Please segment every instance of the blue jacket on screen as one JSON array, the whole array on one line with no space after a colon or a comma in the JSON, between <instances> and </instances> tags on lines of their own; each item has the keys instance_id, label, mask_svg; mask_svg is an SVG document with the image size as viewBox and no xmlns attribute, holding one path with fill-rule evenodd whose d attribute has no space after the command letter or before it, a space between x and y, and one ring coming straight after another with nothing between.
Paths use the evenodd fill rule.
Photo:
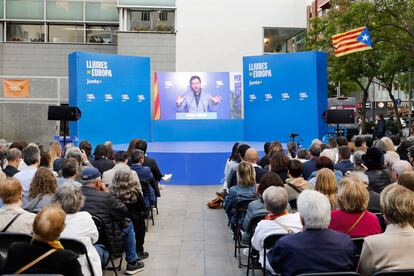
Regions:
<instances>
[{"instance_id":1,"label":"blue jacket on screen","mask_svg":"<svg viewBox=\"0 0 414 276\"><path fill-rule=\"evenodd\" d=\"M356 248L351 238L347 235L330 229L322 230L315 230L309 229L296 234L288 235L280 239L267 255L270 264L276 273L280 273L283 276L295 275L305 273L337 272L354 271L354 262Z\"/></svg>"}]
</instances>

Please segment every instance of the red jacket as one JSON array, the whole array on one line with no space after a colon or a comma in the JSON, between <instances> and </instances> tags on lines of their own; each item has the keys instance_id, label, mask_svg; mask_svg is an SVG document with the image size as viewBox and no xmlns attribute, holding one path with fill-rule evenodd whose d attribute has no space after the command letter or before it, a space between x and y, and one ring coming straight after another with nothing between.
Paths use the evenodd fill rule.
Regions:
<instances>
[{"instance_id":1,"label":"red jacket","mask_svg":"<svg viewBox=\"0 0 414 276\"><path fill-rule=\"evenodd\" d=\"M349 234L352 237L364 237L372 235L379 234L382 232L378 219L374 213L367 211L357 225L353 229ZM331 213L331 221L328 229L336 230L345 234L358 219L362 213L348 213L342 210L333 210Z\"/></svg>"}]
</instances>

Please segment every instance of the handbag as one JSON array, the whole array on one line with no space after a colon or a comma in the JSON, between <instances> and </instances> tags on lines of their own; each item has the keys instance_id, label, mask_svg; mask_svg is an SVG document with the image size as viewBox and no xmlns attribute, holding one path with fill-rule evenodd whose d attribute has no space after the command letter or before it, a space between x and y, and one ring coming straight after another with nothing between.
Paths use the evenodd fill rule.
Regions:
<instances>
[{"instance_id":1,"label":"handbag","mask_svg":"<svg viewBox=\"0 0 414 276\"><path fill-rule=\"evenodd\" d=\"M21 268L17 271L16 270L15 274L20 274L36 264L47 257L53 253L57 251L57 249L53 248L43 254Z\"/></svg>"},{"instance_id":2,"label":"handbag","mask_svg":"<svg viewBox=\"0 0 414 276\"><path fill-rule=\"evenodd\" d=\"M345 233L348 234L356 227L363 217L367 211L365 210L352 225Z\"/></svg>"},{"instance_id":3,"label":"handbag","mask_svg":"<svg viewBox=\"0 0 414 276\"><path fill-rule=\"evenodd\" d=\"M223 201L220 197L216 197L215 199L211 200L207 203L207 206L211 209L220 209L222 205Z\"/></svg>"}]
</instances>

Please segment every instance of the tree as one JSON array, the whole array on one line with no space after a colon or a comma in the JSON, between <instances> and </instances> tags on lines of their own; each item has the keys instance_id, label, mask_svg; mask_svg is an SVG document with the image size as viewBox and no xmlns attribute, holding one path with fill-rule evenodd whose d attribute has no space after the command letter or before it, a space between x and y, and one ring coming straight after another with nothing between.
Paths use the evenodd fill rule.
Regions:
<instances>
[{"instance_id":1,"label":"tree","mask_svg":"<svg viewBox=\"0 0 414 276\"><path fill-rule=\"evenodd\" d=\"M363 26L370 26L375 15L375 6L370 2L362 2L352 3L342 0L333 0L332 6L338 6L338 9L334 8L330 10L326 16L313 18L311 22L311 27L307 37L307 45L308 49L321 50L329 53L328 64L328 78L331 83L344 82L349 82L354 83L359 87L362 92L362 107L360 115L361 119L363 132L366 133L366 103L368 99L368 92L377 72L377 68L372 66L377 60L376 54L371 51L360 52L338 58L334 56L334 48L331 41L333 35Z\"/></svg>"},{"instance_id":2,"label":"tree","mask_svg":"<svg viewBox=\"0 0 414 276\"><path fill-rule=\"evenodd\" d=\"M308 36L308 46L312 49L320 49L329 53L329 81L350 81L356 83L363 93L361 115L363 132L366 132L366 112L365 105L368 99L368 92L371 84L375 82L386 89L393 103L393 108L397 118L397 127L401 130L398 110L393 93L394 84L403 71L407 70L412 62L410 56L414 54L414 34L414 23L413 14L406 10L412 11L414 0L384 0L351 2L346 0L334 0L332 5L338 7L329 11L328 15L322 18L317 18L312 21L312 28ZM337 58L333 54L333 47L331 43L331 38L334 34L347 31L361 26L367 26L371 34L373 45L372 50L360 52ZM411 44L406 42L412 39Z\"/></svg>"}]
</instances>

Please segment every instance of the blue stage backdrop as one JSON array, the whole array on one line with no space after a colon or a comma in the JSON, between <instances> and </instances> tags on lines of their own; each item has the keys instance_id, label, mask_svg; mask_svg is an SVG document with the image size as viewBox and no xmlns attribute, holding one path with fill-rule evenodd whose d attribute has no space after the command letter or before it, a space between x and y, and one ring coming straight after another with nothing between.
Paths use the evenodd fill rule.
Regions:
<instances>
[{"instance_id":1,"label":"blue stage backdrop","mask_svg":"<svg viewBox=\"0 0 414 276\"><path fill-rule=\"evenodd\" d=\"M319 52L302 52L297 53L244 57L243 61L244 89L244 139L248 141L268 141L279 140L283 142L288 142L290 133L298 133L303 140L303 145L308 146L313 138L323 137L327 130L327 125L322 119L322 115L327 107L327 54Z\"/></svg>"},{"instance_id":2,"label":"blue stage backdrop","mask_svg":"<svg viewBox=\"0 0 414 276\"><path fill-rule=\"evenodd\" d=\"M110 140L115 144L125 143L133 138L139 137L150 141L151 127L150 96L150 59L146 57L141 57L105 54L80 52L74 52L69 55L69 104L80 108L82 115L80 121L70 123L70 135L76 137L80 140L87 139L94 145Z\"/></svg>"}]
</instances>

